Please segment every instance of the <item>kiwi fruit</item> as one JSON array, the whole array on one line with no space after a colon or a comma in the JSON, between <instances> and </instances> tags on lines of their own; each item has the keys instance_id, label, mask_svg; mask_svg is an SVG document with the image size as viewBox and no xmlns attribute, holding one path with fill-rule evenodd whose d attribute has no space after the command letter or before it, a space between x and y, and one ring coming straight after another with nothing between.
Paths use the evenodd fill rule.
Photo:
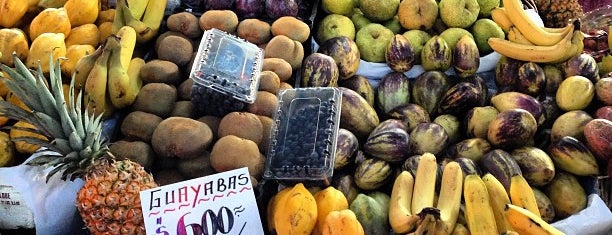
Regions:
<instances>
[{"instance_id":1,"label":"kiwi fruit","mask_svg":"<svg viewBox=\"0 0 612 235\"><path fill-rule=\"evenodd\" d=\"M271 31L274 36L280 35L284 35L288 37L301 43L304 43L308 38L310 34L310 28L307 24L293 16L284 16L277 19L272 23L271 27Z\"/></svg>"},{"instance_id":2,"label":"kiwi fruit","mask_svg":"<svg viewBox=\"0 0 612 235\"><path fill-rule=\"evenodd\" d=\"M179 84L177 91L178 99L181 100L191 100L191 96L192 88L194 80L192 78L188 78Z\"/></svg>"},{"instance_id":3,"label":"kiwi fruit","mask_svg":"<svg viewBox=\"0 0 612 235\"><path fill-rule=\"evenodd\" d=\"M204 153L212 142L212 131L205 123L194 120L194 119L182 117L170 117L163 120L154 131L151 140L151 144L156 154L162 157L187 159L185 158L193 158L199 156Z\"/></svg>"},{"instance_id":4,"label":"kiwi fruit","mask_svg":"<svg viewBox=\"0 0 612 235\"><path fill-rule=\"evenodd\" d=\"M260 178L263 173L265 163L263 155L260 152L256 143L250 140L231 135L222 137L213 145L210 156L211 166L218 172L223 172L244 167L248 167L250 175L256 178Z\"/></svg>"},{"instance_id":5,"label":"kiwi fruit","mask_svg":"<svg viewBox=\"0 0 612 235\"><path fill-rule=\"evenodd\" d=\"M238 36L252 43L257 45L265 43L269 41L272 37L271 28L270 24L264 21L257 19L251 18L253 19L245 19L240 22L237 27L237 36Z\"/></svg>"},{"instance_id":6,"label":"kiwi fruit","mask_svg":"<svg viewBox=\"0 0 612 235\"><path fill-rule=\"evenodd\" d=\"M279 91L287 89L293 89L293 86L290 84L285 82L281 82L279 87Z\"/></svg>"},{"instance_id":7,"label":"kiwi fruit","mask_svg":"<svg viewBox=\"0 0 612 235\"><path fill-rule=\"evenodd\" d=\"M143 167L148 169L152 167L155 158L155 154L149 143L142 141L137 140L133 141L123 139L114 142L109 145L109 149L112 154L119 160L128 159L135 162L139 163Z\"/></svg>"},{"instance_id":8,"label":"kiwi fruit","mask_svg":"<svg viewBox=\"0 0 612 235\"><path fill-rule=\"evenodd\" d=\"M271 117L258 115L259 120L262 124L263 130L262 135L263 137L261 142L258 146L260 150L263 154L267 154L267 152L269 147L270 135L270 131L274 121Z\"/></svg>"},{"instance_id":9,"label":"kiwi fruit","mask_svg":"<svg viewBox=\"0 0 612 235\"><path fill-rule=\"evenodd\" d=\"M133 105L133 109L137 111L141 111L151 113L163 118L169 117L171 113L174 108L175 103L177 99L177 91L175 87L164 83L148 83L143 85Z\"/></svg>"},{"instance_id":10,"label":"kiwi fruit","mask_svg":"<svg viewBox=\"0 0 612 235\"><path fill-rule=\"evenodd\" d=\"M185 179L177 169L164 169L158 171L153 174L153 177L155 181L159 186L163 186L184 181Z\"/></svg>"},{"instance_id":11,"label":"kiwi fruit","mask_svg":"<svg viewBox=\"0 0 612 235\"><path fill-rule=\"evenodd\" d=\"M181 33L188 37L192 38L196 38L202 35L202 31L199 25L198 18L194 14L187 12L181 12L170 15L167 19L166 24L168 30Z\"/></svg>"},{"instance_id":12,"label":"kiwi fruit","mask_svg":"<svg viewBox=\"0 0 612 235\"><path fill-rule=\"evenodd\" d=\"M190 179L201 177L209 175L216 173L212 167L210 163L210 152L206 151L199 156L193 158L187 159L180 159L178 160L176 169L182 174L185 178Z\"/></svg>"},{"instance_id":13,"label":"kiwi fruit","mask_svg":"<svg viewBox=\"0 0 612 235\"><path fill-rule=\"evenodd\" d=\"M193 116L193 105L191 101L176 101L174 107L170 116L181 117L192 118Z\"/></svg>"},{"instance_id":14,"label":"kiwi fruit","mask_svg":"<svg viewBox=\"0 0 612 235\"><path fill-rule=\"evenodd\" d=\"M126 115L121 123L120 130L124 137L133 140L140 140L148 143L151 139L152 135L154 131L157 127L163 120L162 118L154 114L141 111L133 111Z\"/></svg>"},{"instance_id":15,"label":"kiwi fruit","mask_svg":"<svg viewBox=\"0 0 612 235\"><path fill-rule=\"evenodd\" d=\"M211 115L207 115L199 118L196 120L202 122L208 125L211 130L213 134L213 140L216 140L218 137L218 130L221 119L220 117Z\"/></svg>"},{"instance_id":16,"label":"kiwi fruit","mask_svg":"<svg viewBox=\"0 0 612 235\"><path fill-rule=\"evenodd\" d=\"M282 82L288 81L291 77L293 72L293 70L291 66L288 62L283 59L279 58L265 58L263 61L262 67L262 71L271 71L276 73L280 79L281 83Z\"/></svg>"},{"instance_id":17,"label":"kiwi fruit","mask_svg":"<svg viewBox=\"0 0 612 235\"><path fill-rule=\"evenodd\" d=\"M178 84L181 80L180 71L178 65L170 61L164 60L155 59L147 62L141 67L139 74L144 83L164 83L173 85Z\"/></svg>"},{"instance_id":18,"label":"kiwi fruit","mask_svg":"<svg viewBox=\"0 0 612 235\"><path fill-rule=\"evenodd\" d=\"M279 58L283 59L288 62L291 66L292 70L300 69L304 56L304 49L302 43L294 40L284 35L277 35L272 38L267 44L264 51L265 53L265 58Z\"/></svg>"},{"instance_id":19,"label":"kiwi fruit","mask_svg":"<svg viewBox=\"0 0 612 235\"><path fill-rule=\"evenodd\" d=\"M191 42L183 37L175 36L171 35L165 37L159 41L159 45L156 52L157 52L158 59L163 60L169 61L174 63L178 66L181 67L189 63L192 57L193 53L193 46Z\"/></svg>"},{"instance_id":20,"label":"kiwi fruit","mask_svg":"<svg viewBox=\"0 0 612 235\"><path fill-rule=\"evenodd\" d=\"M254 103L247 106L247 111L254 114L272 117L275 111L278 104L278 100L275 94L265 91L257 91L257 97Z\"/></svg>"},{"instance_id":21,"label":"kiwi fruit","mask_svg":"<svg viewBox=\"0 0 612 235\"><path fill-rule=\"evenodd\" d=\"M262 134L263 128L261 123L257 115L249 112L230 112L222 118L219 124L218 131L218 137L221 138L228 135L233 135L242 138L251 140L257 144L261 143L262 139Z\"/></svg>"},{"instance_id":22,"label":"kiwi fruit","mask_svg":"<svg viewBox=\"0 0 612 235\"><path fill-rule=\"evenodd\" d=\"M260 75L260 82L258 90L261 91L265 91L269 92L273 94L276 94L280 86L280 79L278 75L275 72L271 71L262 71Z\"/></svg>"},{"instance_id":23,"label":"kiwi fruit","mask_svg":"<svg viewBox=\"0 0 612 235\"><path fill-rule=\"evenodd\" d=\"M233 11L229 10L208 10L201 15L199 19L199 25L202 30L208 30L214 28L224 31L228 33L235 33L237 27L239 23L238 17Z\"/></svg>"}]
</instances>

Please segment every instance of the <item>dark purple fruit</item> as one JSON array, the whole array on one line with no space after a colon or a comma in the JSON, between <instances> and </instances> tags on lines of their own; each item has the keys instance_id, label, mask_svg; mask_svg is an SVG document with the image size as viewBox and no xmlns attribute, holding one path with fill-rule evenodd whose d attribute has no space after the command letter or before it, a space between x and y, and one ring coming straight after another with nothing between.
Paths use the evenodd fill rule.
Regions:
<instances>
[{"instance_id":1,"label":"dark purple fruit","mask_svg":"<svg viewBox=\"0 0 612 235\"><path fill-rule=\"evenodd\" d=\"M414 50L408 39L401 34L396 34L393 38L389 43L387 47L385 57L387 65L394 71L399 72L405 72L411 69L414 63L415 57Z\"/></svg>"},{"instance_id":2,"label":"dark purple fruit","mask_svg":"<svg viewBox=\"0 0 612 235\"><path fill-rule=\"evenodd\" d=\"M339 36L327 40L319 47L318 52L331 56L335 60L339 70L339 79L342 80L347 79L355 75L359 66L360 62L360 53L356 43L348 37L344 36Z\"/></svg>"},{"instance_id":3,"label":"dark purple fruit","mask_svg":"<svg viewBox=\"0 0 612 235\"><path fill-rule=\"evenodd\" d=\"M527 62L519 67L518 80L516 86L516 90L520 92L534 96L540 94L546 82L544 69L537 64L533 62Z\"/></svg>"},{"instance_id":4,"label":"dark purple fruit","mask_svg":"<svg viewBox=\"0 0 612 235\"><path fill-rule=\"evenodd\" d=\"M339 75L339 71L335 61L332 57L321 53L313 53L304 59L301 70L302 74L302 86L307 87L336 87Z\"/></svg>"},{"instance_id":5,"label":"dark purple fruit","mask_svg":"<svg viewBox=\"0 0 612 235\"><path fill-rule=\"evenodd\" d=\"M472 83L468 82L461 82L451 87L451 88L446 91L440 103L438 108L438 112L442 114L452 114L458 116L460 116L466 112L474 107L480 106L484 106L484 100L482 90L477 86Z\"/></svg>"},{"instance_id":6,"label":"dark purple fruit","mask_svg":"<svg viewBox=\"0 0 612 235\"><path fill-rule=\"evenodd\" d=\"M235 9L237 15L241 18L257 18L262 15L265 9L265 0L236 0L236 4Z\"/></svg>"},{"instance_id":7,"label":"dark purple fruit","mask_svg":"<svg viewBox=\"0 0 612 235\"><path fill-rule=\"evenodd\" d=\"M510 109L505 111L500 112L489 124L487 136L488 141L493 145L503 149L511 149L521 147L531 141L535 135L538 125L533 115L529 112L523 109Z\"/></svg>"},{"instance_id":8,"label":"dark purple fruit","mask_svg":"<svg viewBox=\"0 0 612 235\"><path fill-rule=\"evenodd\" d=\"M265 7L267 15L272 19L276 19L281 17L284 16L297 16L298 12L298 4L296 0L266 0L265 3Z\"/></svg>"},{"instance_id":9,"label":"dark purple fruit","mask_svg":"<svg viewBox=\"0 0 612 235\"><path fill-rule=\"evenodd\" d=\"M437 112L439 103L442 98L444 93L448 90L451 84L445 73L438 71L428 71L420 74L414 81L412 85L412 90L411 94L412 98L412 102L423 107L432 117L437 116Z\"/></svg>"},{"instance_id":10,"label":"dark purple fruit","mask_svg":"<svg viewBox=\"0 0 612 235\"><path fill-rule=\"evenodd\" d=\"M375 91L371 84L365 76L359 75L355 75L350 78L338 81L338 85L352 90L356 92L364 98L371 107L374 107L375 99Z\"/></svg>"},{"instance_id":11,"label":"dark purple fruit","mask_svg":"<svg viewBox=\"0 0 612 235\"><path fill-rule=\"evenodd\" d=\"M379 110L384 114L386 114L395 108L410 103L410 83L408 77L404 73L396 72L391 72L384 76L380 82L378 86L376 95L377 99L376 99L378 106Z\"/></svg>"},{"instance_id":12,"label":"dark purple fruit","mask_svg":"<svg viewBox=\"0 0 612 235\"><path fill-rule=\"evenodd\" d=\"M204 4L206 10L229 10L233 9L234 5L236 2L236 0L206 0Z\"/></svg>"},{"instance_id":13,"label":"dark purple fruit","mask_svg":"<svg viewBox=\"0 0 612 235\"><path fill-rule=\"evenodd\" d=\"M565 74L565 77L568 77L578 75L585 77L595 83L599 80L599 71L596 60L590 55L585 53L581 53L573 57L561 64Z\"/></svg>"},{"instance_id":14,"label":"dark purple fruit","mask_svg":"<svg viewBox=\"0 0 612 235\"><path fill-rule=\"evenodd\" d=\"M370 134L363 147L364 151L374 157L390 162L396 162L403 161L408 155L410 149L409 142L410 139L405 126L399 119L389 119L388 120L381 122Z\"/></svg>"}]
</instances>

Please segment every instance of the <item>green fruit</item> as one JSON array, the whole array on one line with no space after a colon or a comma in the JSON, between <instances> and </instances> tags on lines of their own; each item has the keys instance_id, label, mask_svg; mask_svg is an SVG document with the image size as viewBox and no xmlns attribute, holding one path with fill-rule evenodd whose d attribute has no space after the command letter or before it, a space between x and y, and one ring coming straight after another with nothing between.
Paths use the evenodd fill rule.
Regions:
<instances>
[{"instance_id":1,"label":"green fruit","mask_svg":"<svg viewBox=\"0 0 612 235\"><path fill-rule=\"evenodd\" d=\"M335 14L346 15L348 16L351 12L352 13L354 6L355 8L354 0L322 0L321 5L323 9L323 10L329 14Z\"/></svg>"},{"instance_id":2,"label":"green fruit","mask_svg":"<svg viewBox=\"0 0 612 235\"><path fill-rule=\"evenodd\" d=\"M388 214L385 214L385 209L383 209L381 204L375 199L365 194L359 193L350 205L349 209L354 212L358 220L362 226L366 235L387 234L389 233Z\"/></svg>"},{"instance_id":3,"label":"green fruit","mask_svg":"<svg viewBox=\"0 0 612 235\"><path fill-rule=\"evenodd\" d=\"M324 17L319 24L319 27L316 35L317 41L321 44L331 38L339 36L345 36L354 41L356 32L355 27L351 19L346 16L337 14L331 14Z\"/></svg>"},{"instance_id":4,"label":"green fruit","mask_svg":"<svg viewBox=\"0 0 612 235\"><path fill-rule=\"evenodd\" d=\"M559 86L556 93L556 98L557 104L562 110L566 111L577 110L581 110L587 107L591 102L594 97L595 93L595 88L593 83L587 78L582 76L577 75L575 76L571 76L566 78Z\"/></svg>"},{"instance_id":5,"label":"green fruit","mask_svg":"<svg viewBox=\"0 0 612 235\"><path fill-rule=\"evenodd\" d=\"M414 64L421 64L421 53L424 45L427 41L431 39L431 35L424 31L416 29L412 29L414 30L409 30L402 34L406 37L412 46L413 47L414 55Z\"/></svg>"},{"instance_id":6,"label":"green fruit","mask_svg":"<svg viewBox=\"0 0 612 235\"><path fill-rule=\"evenodd\" d=\"M356 41L362 59L369 62L374 62L378 63L385 62L385 55L387 46L392 39L395 34L389 29L380 24L376 23L372 23L362 28L357 32L355 41Z\"/></svg>"},{"instance_id":7,"label":"green fruit","mask_svg":"<svg viewBox=\"0 0 612 235\"><path fill-rule=\"evenodd\" d=\"M449 69L451 65L452 61L452 52L446 41L439 36L435 35L424 44L421 54L421 65L425 71L430 71L434 70L443 72Z\"/></svg>"},{"instance_id":8,"label":"green fruit","mask_svg":"<svg viewBox=\"0 0 612 235\"><path fill-rule=\"evenodd\" d=\"M462 36L467 35L473 39L474 39L471 33L468 31L462 28L455 28L451 27L446 29L439 34L440 37L444 39L451 49L452 50L454 50L456 44Z\"/></svg>"},{"instance_id":9,"label":"green fruit","mask_svg":"<svg viewBox=\"0 0 612 235\"><path fill-rule=\"evenodd\" d=\"M556 173L554 178L544 190L545 194L549 197L555 210L556 216L560 219L566 218L586 208L587 204L587 197L586 193L576 177L574 175L561 171Z\"/></svg>"},{"instance_id":10,"label":"green fruit","mask_svg":"<svg viewBox=\"0 0 612 235\"><path fill-rule=\"evenodd\" d=\"M505 34L501 28L501 27L496 24L493 20L487 18L478 19L471 27L471 32L479 49L480 55L487 55L493 51L488 43L488 39L492 37L504 39L505 38Z\"/></svg>"},{"instance_id":11,"label":"green fruit","mask_svg":"<svg viewBox=\"0 0 612 235\"><path fill-rule=\"evenodd\" d=\"M375 22L383 22L392 19L396 14L401 0L360 0L359 7L365 16L369 19Z\"/></svg>"}]
</instances>

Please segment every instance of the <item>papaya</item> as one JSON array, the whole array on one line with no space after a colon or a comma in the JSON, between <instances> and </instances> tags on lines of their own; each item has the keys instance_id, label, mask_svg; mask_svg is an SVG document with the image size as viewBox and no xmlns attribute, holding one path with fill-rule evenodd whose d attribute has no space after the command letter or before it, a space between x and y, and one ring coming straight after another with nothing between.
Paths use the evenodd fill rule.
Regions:
<instances>
[{"instance_id":1,"label":"papaya","mask_svg":"<svg viewBox=\"0 0 612 235\"><path fill-rule=\"evenodd\" d=\"M312 233L317 221L317 204L314 197L302 183L297 183L287 194L287 195L280 198L276 206L277 208L274 214L274 225L278 234L296 235L301 234L307 235Z\"/></svg>"},{"instance_id":2,"label":"papaya","mask_svg":"<svg viewBox=\"0 0 612 235\"><path fill-rule=\"evenodd\" d=\"M335 188L331 186L326 188L315 193L314 196L317 206L317 222L313 234L318 235L323 233L323 230L328 229L325 225L326 219L331 212L348 209L348 201L342 192Z\"/></svg>"},{"instance_id":3,"label":"papaya","mask_svg":"<svg viewBox=\"0 0 612 235\"><path fill-rule=\"evenodd\" d=\"M330 212L325 218L322 233L324 235L342 235L346 234L357 235L364 235L364 230L362 226L356 216L354 212L348 209L343 210L335 211Z\"/></svg>"}]
</instances>

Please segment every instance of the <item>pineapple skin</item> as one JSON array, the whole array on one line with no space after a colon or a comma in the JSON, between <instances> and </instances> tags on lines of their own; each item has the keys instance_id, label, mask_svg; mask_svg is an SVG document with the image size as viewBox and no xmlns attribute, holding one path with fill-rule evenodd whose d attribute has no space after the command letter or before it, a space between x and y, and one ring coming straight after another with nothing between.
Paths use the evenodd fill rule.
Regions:
<instances>
[{"instance_id":1,"label":"pineapple skin","mask_svg":"<svg viewBox=\"0 0 612 235\"><path fill-rule=\"evenodd\" d=\"M583 15L583 9L578 0L534 0L539 14L543 21L546 27L553 27L558 28L567 26L567 25L571 19L576 19Z\"/></svg>"},{"instance_id":2,"label":"pineapple skin","mask_svg":"<svg viewBox=\"0 0 612 235\"><path fill-rule=\"evenodd\" d=\"M156 187L158 186L151 175L144 170L144 168L137 163L127 160L119 161L107 161L97 165L92 166L85 178L85 183L78 193L76 201L78 210L86 226L92 234L146 234L139 195L140 191Z\"/></svg>"}]
</instances>

